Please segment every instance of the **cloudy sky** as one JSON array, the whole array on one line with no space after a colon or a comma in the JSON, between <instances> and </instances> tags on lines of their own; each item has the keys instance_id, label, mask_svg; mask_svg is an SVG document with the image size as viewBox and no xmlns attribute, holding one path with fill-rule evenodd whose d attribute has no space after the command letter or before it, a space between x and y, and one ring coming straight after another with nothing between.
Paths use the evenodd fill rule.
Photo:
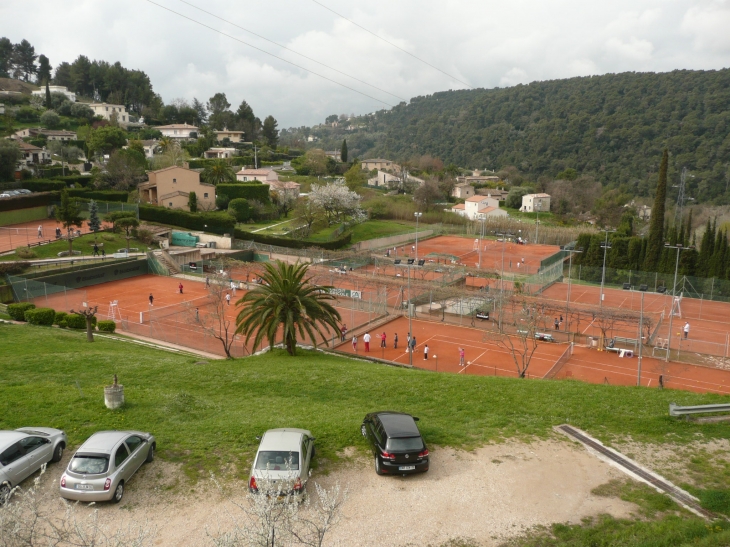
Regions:
<instances>
[{"instance_id":1,"label":"cloudy sky","mask_svg":"<svg viewBox=\"0 0 730 547\"><path fill-rule=\"evenodd\" d=\"M6 22L0 32L15 42L28 38L38 53L46 53L54 67L81 54L145 71L166 103L178 98L206 100L218 91L225 92L234 109L245 98L261 119L272 113L281 127L318 124L329 114L368 113L414 97L448 89L504 87L539 80L628 71L669 71L675 69L718 69L730 66L730 0L499 0L369 0L365 3L342 0L51 0L34 0L31 13L25 2L0 2L0 21ZM392 44L387 43L326 9L330 8ZM299 66L294 66L260 51L269 52Z\"/></svg>"}]
</instances>

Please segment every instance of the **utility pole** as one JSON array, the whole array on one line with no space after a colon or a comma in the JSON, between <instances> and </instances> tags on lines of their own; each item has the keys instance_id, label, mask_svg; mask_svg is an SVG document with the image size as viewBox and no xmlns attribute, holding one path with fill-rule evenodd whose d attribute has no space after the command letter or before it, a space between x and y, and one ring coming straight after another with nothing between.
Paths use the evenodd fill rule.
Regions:
<instances>
[{"instance_id":1,"label":"utility pole","mask_svg":"<svg viewBox=\"0 0 730 547\"><path fill-rule=\"evenodd\" d=\"M640 321L639 324L639 332L638 341L639 345L638 350L638 365L637 386L641 387L641 372L642 358L643 336L643 319L644 301L644 297L645 293L643 291L641 294Z\"/></svg>"}]
</instances>

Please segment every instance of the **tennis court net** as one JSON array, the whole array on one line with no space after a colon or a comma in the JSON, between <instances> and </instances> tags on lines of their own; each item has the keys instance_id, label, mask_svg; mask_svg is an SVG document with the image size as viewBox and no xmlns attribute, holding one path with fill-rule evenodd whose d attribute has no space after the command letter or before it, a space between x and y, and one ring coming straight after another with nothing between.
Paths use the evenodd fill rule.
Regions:
<instances>
[{"instance_id":1,"label":"tennis court net","mask_svg":"<svg viewBox=\"0 0 730 547\"><path fill-rule=\"evenodd\" d=\"M160 307L149 306L151 308L147 311L140 312L140 323L148 323L151 321L159 321L162 319L181 314L182 315L189 313L193 314L196 308L203 308L209 306L212 302L211 296L207 295L177 304Z\"/></svg>"},{"instance_id":2,"label":"tennis court net","mask_svg":"<svg viewBox=\"0 0 730 547\"><path fill-rule=\"evenodd\" d=\"M573 354L573 344L572 342L568 344L566 349L556 362L551 368L543 377L543 379L551 379L555 378L562 368L566 364Z\"/></svg>"}]
</instances>

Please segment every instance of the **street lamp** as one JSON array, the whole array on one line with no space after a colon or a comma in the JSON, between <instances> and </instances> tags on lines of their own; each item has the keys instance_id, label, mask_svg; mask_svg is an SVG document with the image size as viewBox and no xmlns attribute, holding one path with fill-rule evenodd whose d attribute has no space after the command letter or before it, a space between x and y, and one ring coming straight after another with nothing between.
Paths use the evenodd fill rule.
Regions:
<instances>
[{"instance_id":1,"label":"street lamp","mask_svg":"<svg viewBox=\"0 0 730 547\"><path fill-rule=\"evenodd\" d=\"M484 236L485 225L486 215L484 214L478 214L478 218L481 222L481 226L479 242L479 259L478 268L481 269L482 253L482 240Z\"/></svg>"},{"instance_id":2,"label":"street lamp","mask_svg":"<svg viewBox=\"0 0 730 547\"><path fill-rule=\"evenodd\" d=\"M502 244L503 242L502 251L501 265L500 288L500 303L499 324L499 328L501 333L502 321L502 304L504 297L504 289L503 285L504 277L504 255L506 239L508 237L513 237L513 234L501 233L495 232L495 235L502 237Z\"/></svg>"},{"instance_id":3,"label":"street lamp","mask_svg":"<svg viewBox=\"0 0 730 547\"><path fill-rule=\"evenodd\" d=\"M604 229L605 233L605 243L600 246L604 249L603 267L602 270L602 276L600 292L600 297L599 306L602 307L604 296L605 273L606 269L606 264L607 250L612 247L608 242L608 233L617 232L614 230Z\"/></svg>"},{"instance_id":4,"label":"street lamp","mask_svg":"<svg viewBox=\"0 0 730 547\"><path fill-rule=\"evenodd\" d=\"M419 212L415 212L414 215L416 219L416 231L415 252L415 257L417 260L418 256L418 224L419 220L423 213Z\"/></svg>"},{"instance_id":5,"label":"street lamp","mask_svg":"<svg viewBox=\"0 0 730 547\"><path fill-rule=\"evenodd\" d=\"M569 329L569 307L572 279L571 275L572 273L572 253L581 253L585 250L582 246L578 250L574 249L569 249L569 274L567 295L566 308L566 331L570 330Z\"/></svg>"},{"instance_id":6,"label":"street lamp","mask_svg":"<svg viewBox=\"0 0 730 547\"><path fill-rule=\"evenodd\" d=\"M682 244L670 245L669 243L665 243L664 247L670 249L677 249L677 255L675 265L674 281L672 291L672 304L670 309L669 326L669 331L666 355L664 360L668 363L671 349L672 329L672 321L674 313L674 307L676 295L676 290L678 270L679 257L682 250L692 249L692 246L685 248Z\"/></svg>"}]
</instances>

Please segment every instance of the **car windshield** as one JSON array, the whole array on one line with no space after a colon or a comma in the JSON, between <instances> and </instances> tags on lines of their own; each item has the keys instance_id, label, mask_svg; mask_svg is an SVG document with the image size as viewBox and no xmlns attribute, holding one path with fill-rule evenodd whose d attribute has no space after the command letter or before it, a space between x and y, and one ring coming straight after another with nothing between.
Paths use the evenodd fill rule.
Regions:
<instances>
[{"instance_id":1,"label":"car windshield","mask_svg":"<svg viewBox=\"0 0 730 547\"><path fill-rule=\"evenodd\" d=\"M388 438L386 449L396 451L402 451L419 450L423 449L423 442L421 437L406 437L402 438Z\"/></svg>"},{"instance_id":2,"label":"car windshield","mask_svg":"<svg viewBox=\"0 0 730 547\"><path fill-rule=\"evenodd\" d=\"M107 471L108 467L108 458L100 456L77 455L70 461L69 471L80 474L101 474Z\"/></svg>"},{"instance_id":3,"label":"car windshield","mask_svg":"<svg viewBox=\"0 0 730 547\"><path fill-rule=\"evenodd\" d=\"M261 470L299 470L299 452L273 451L261 451L258 455L254 469Z\"/></svg>"}]
</instances>

